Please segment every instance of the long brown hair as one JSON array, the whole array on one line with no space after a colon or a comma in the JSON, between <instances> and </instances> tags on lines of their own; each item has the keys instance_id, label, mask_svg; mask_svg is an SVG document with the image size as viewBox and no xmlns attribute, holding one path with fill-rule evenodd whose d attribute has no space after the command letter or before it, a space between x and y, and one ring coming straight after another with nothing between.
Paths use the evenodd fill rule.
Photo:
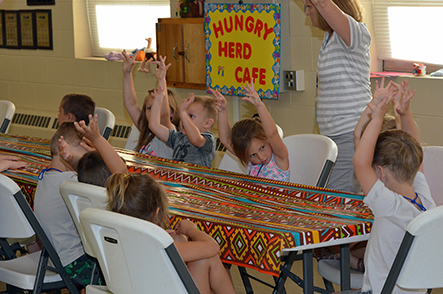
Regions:
<instances>
[{"instance_id":1,"label":"long brown hair","mask_svg":"<svg viewBox=\"0 0 443 294\"><path fill-rule=\"evenodd\" d=\"M231 135L231 141L233 150L235 154L240 160L245 166L249 161L249 157L247 153L251 142L255 138L263 140L267 139L262 125L260 120L257 116L256 118L246 119L239 121L232 126Z\"/></svg>"},{"instance_id":2,"label":"long brown hair","mask_svg":"<svg viewBox=\"0 0 443 294\"><path fill-rule=\"evenodd\" d=\"M146 173L133 173L129 174L117 173L111 176L108 180L106 189L109 198L108 203L108 210L139 218L156 224L165 229L169 227L168 206L168 199L163 186Z\"/></svg>"},{"instance_id":3,"label":"long brown hair","mask_svg":"<svg viewBox=\"0 0 443 294\"><path fill-rule=\"evenodd\" d=\"M146 114L147 101L153 92L153 90L149 90L147 96L145 97L140 116L137 122L137 127L140 133L137 145L135 151L139 151L142 147L148 144L155 136L149 128L149 123ZM167 90L168 94L168 98L171 114L172 115L171 119L171 123L176 126L177 130L179 128L180 122L178 107L178 101L176 96L173 91Z\"/></svg>"}]
</instances>

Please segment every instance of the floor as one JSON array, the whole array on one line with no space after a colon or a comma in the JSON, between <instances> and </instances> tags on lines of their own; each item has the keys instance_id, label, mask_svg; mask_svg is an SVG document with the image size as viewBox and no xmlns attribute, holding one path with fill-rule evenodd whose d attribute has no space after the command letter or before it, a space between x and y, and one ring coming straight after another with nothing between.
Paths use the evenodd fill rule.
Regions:
<instances>
[{"instance_id":1,"label":"floor","mask_svg":"<svg viewBox=\"0 0 443 294\"><path fill-rule=\"evenodd\" d=\"M241 280L237 267L233 266L231 269L231 273L233 281L237 294L244 294L246 293ZM258 282L252 281L252 286L256 294L272 293L271 289L266 286L262 285ZM302 289L292 282L289 279L286 283L286 290L288 294L299 294L303 293ZM257 271L249 270L247 271L250 272L269 283L272 283L273 280L271 276L259 273ZM296 275L302 276L302 261L294 262L293 271ZM314 285L319 287L324 288L324 286L321 278L314 269ZM432 294L443 294L443 288L441 289L436 289L432 291ZM0 292L5 290L4 284L0 283ZM335 290L339 292L339 286L335 286ZM316 268L316 261L314 261L314 268Z\"/></svg>"},{"instance_id":2,"label":"floor","mask_svg":"<svg viewBox=\"0 0 443 294\"><path fill-rule=\"evenodd\" d=\"M232 266L231 270L231 274L233 281L237 294L246 294L244 287L242 283L238 269L236 266ZM255 294L259 294L266 293L272 293L271 288L254 281L251 282ZM303 293L302 289L292 282L289 279L286 283L286 289L288 294L294 294ZM273 283L273 279L271 275L262 274L256 271L252 270L248 270L249 273L253 273L257 277L269 283ZM302 277L302 261L298 261L294 263L293 270L294 273ZM321 277L314 271L314 285L324 288ZM5 290L5 285L0 282L0 292ZM314 267L316 267L316 261L314 261ZM339 289L338 285L335 289Z\"/></svg>"}]
</instances>

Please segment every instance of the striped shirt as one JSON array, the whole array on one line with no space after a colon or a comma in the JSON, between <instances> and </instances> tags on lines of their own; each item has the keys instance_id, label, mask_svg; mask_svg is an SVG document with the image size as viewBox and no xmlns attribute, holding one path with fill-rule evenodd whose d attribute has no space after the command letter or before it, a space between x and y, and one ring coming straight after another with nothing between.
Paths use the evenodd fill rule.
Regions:
<instances>
[{"instance_id":1,"label":"striped shirt","mask_svg":"<svg viewBox=\"0 0 443 294\"><path fill-rule=\"evenodd\" d=\"M355 21L352 17L348 16L350 26L351 42L349 48L344 42L338 34L334 33L332 35L326 32L320 52L317 66L318 70L318 91L316 113L317 111L317 120L321 134L329 136L334 136L352 132L365 108L370 101L372 97L369 78L370 74L370 54L369 49L371 41L371 36L365 24Z\"/></svg>"}]
</instances>

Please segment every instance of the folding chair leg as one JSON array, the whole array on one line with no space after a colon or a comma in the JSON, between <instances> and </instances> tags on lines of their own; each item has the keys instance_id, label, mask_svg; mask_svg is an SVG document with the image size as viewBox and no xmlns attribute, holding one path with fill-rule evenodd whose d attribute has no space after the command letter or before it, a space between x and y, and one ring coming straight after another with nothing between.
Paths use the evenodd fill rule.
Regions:
<instances>
[{"instance_id":1,"label":"folding chair leg","mask_svg":"<svg viewBox=\"0 0 443 294\"><path fill-rule=\"evenodd\" d=\"M328 280L324 278L323 279L325 287L325 288L328 292L329 290L331 294L332 293L334 292L334 288L332 283Z\"/></svg>"},{"instance_id":2,"label":"folding chair leg","mask_svg":"<svg viewBox=\"0 0 443 294\"><path fill-rule=\"evenodd\" d=\"M245 268L240 266L238 266L238 267L240 274L242 280L245 288L246 293L248 294L252 294L254 293L252 287L249 277Z\"/></svg>"}]
</instances>

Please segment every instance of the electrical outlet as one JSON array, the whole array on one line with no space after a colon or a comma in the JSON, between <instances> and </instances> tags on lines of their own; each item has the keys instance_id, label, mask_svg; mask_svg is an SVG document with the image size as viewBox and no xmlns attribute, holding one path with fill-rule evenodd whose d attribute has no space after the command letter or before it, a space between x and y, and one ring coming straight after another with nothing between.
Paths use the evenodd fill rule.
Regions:
<instances>
[{"instance_id":1,"label":"electrical outlet","mask_svg":"<svg viewBox=\"0 0 443 294\"><path fill-rule=\"evenodd\" d=\"M305 90L304 81L304 70L284 70L284 89L287 90L299 91L303 91Z\"/></svg>"},{"instance_id":2,"label":"electrical outlet","mask_svg":"<svg viewBox=\"0 0 443 294\"><path fill-rule=\"evenodd\" d=\"M285 89L288 90L296 90L296 81L295 83L296 77L296 71L290 70L285 70L284 73L284 81Z\"/></svg>"}]
</instances>

